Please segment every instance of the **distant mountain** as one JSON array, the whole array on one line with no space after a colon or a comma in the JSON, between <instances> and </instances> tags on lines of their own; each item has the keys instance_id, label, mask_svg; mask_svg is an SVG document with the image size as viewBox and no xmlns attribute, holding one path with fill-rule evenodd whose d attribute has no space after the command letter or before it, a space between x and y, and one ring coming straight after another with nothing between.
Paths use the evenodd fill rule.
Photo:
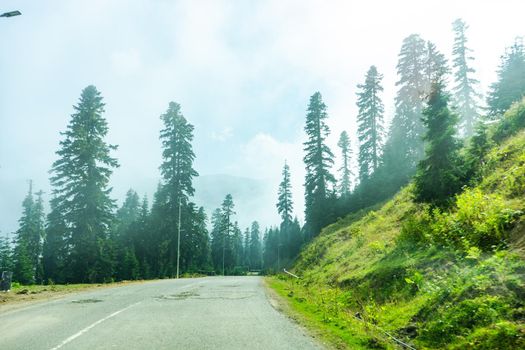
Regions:
<instances>
[{"instance_id":1,"label":"distant mountain","mask_svg":"<svg viewBox=\"0 0 525 350\"><path fill-rule=\"evenodd\" d=\"M221 174L219 175L205 175L194 178L195 195L194 200L198 206L203 206L210 219L213 211L221 205L224 198L228 193L232 195L235 206L236 218L242 230L256 220L264 227L277 224L279 220L275 207L275 200L276 196L275 189L267 181Z\"/></svg>"}]
</instances>

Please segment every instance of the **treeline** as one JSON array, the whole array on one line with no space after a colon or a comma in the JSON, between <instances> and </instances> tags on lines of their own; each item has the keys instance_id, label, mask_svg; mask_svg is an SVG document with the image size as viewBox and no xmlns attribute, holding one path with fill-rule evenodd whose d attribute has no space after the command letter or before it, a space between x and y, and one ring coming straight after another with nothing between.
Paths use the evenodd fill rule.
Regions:
<instances>
[{"instance_id":1,"label":"treeline","mask_svg":"<svg viewBox=\"0 0 525 350\"><path fill-rule=\"evenodd\" d=\"M128 191L121 207L117 209L115 201L110 196L109 178L119 162L110 153L118 147L104 142L109 128L103 116L104 104L101 95L94 86L88 86L82 92L56 153L58 157L51 169L52 198L50 202L50 212L45 217L42 192L33 193L32 182L23 204L23 212L13 244L6 238L0 239L0 268L14 271L14 280L24 284L41 283L73 283L173 277L184 273L225 274L242 274L280 266L294 257L303 242L298 219L292 220L292 205L289 173L286 165L278 209L284 218L280 229L269 229L263 233L256 220L243 233L235 220L234 203L231 195L227 194L221 207L216 210L211 219L213 229L208 233L206 212L190 200L194 194L193 179L198 174L193 167L195 156L192 146L194 128L182 115L180 105L170 102L167 112L161 115L164 127L160 132L163 162L160 167L162 177L150 205L146 196L142 198L133 190Z\"/></svg>"},{"instance_id":2,"label":"treeline","mask_svg":"<svg viewBox=\"0 0 525 350\"><path fill-rule=\"evenodd\" d=\"M0 237L0 267L13 270L15 280L24 283L96 282L127 279L172 277L184 273L242 274L250 270L277 271L290 264L300 251L301 246L317 235L322 228L347 214L385 200L415 176L416 200L444 206L452 195L473 178L489 145L485 124L488 119L496 119L515 102L525 96L525 48L519 39L502 55L497 81L492 85L484 108L479 94L466 33L468 27L461 19L452 23L455 36L452 65L434 44L413 33L402 42L397 69L398 77L394 119L385 132L382 75L374 65L369 68L362 84L357 85L357 137L359 153L354 161L350 137L345 130L340 133L338 145L342 162L337 181L332 169L335 156L326 141L329 136L327 107L318 91L312 95L307 108L305 128L307 136L304 146L305 182L305 222L302 227L295 215L291 187L291 170L285 162L278 191L277 210L281 217L279 226L262 230L256 221L243 231L236 222L234 199L227 194L222 205L214 211L209 221L203 208L193 202L193 180L198 174L193 167L195 156L192 146L194 128L182 114L180 105L172 101L161 118L164 126L160 133L162 148L161 180L150 205L148 199L130 189L120 209L111 197L110 176L119 163L110 153L118 147L104 141L108 131L102 97L93 85L83 90L56 153L58 158L52 166L50 212L44 215L42 192L33 193L32 183L23 204L23 213L13 242Z\"/></svg>"},{"instance_id":3,"label":"treeline","mask_svg":"<svg viewBox=\"0 0 525 350\"><path fill-rule=\"evenodd\" d=\"M502 56L497 81L492 84L484 107L478 89L479 82L474 78L473 53L469 48L466 32L469 27L460 18L453 23L454 41L451 64L432 42L426 41L416 34L411 35L404 39L398 56L395 107L394 118L385 133L384 108L381 97L383 76L374 65L369 68L362 84L357 85L358 128L356 137L359 145L359 153L356 158L358 174L352 174L352 152L347 131L341 131L338 144L342 160L337 184L332 169L335 157L326 142L330 132L327 123L327 108L318 92L310 98L305 129L308 138L304 145L307 175L305 181L305 225L303 229L306 238L310 239L319 233L322 228L349 213L371 206L387 199L410 181L417 172L418 200L442 204L462 186L468 183L477 166L475 159L486 147L486 124L492 119L497 119L515 102L520 100L525 94L525 50L521 39L517 38ZM459 151L464 144L468 147L468 152Z\"/></svg>"}]
</instances>

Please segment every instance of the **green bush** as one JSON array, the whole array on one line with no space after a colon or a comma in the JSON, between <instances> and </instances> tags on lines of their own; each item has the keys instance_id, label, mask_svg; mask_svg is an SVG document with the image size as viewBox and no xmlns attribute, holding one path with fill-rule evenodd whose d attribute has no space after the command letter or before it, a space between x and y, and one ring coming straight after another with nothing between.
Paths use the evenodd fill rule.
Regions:
<instances>
[{"instance_id":1,"label":"green bush","mask_svg":"<svg viewBox=\"0 0 525 350\"><path fill-rule=\"evenodd\" d=\"M470 247L474 246L486 251L493 250L499 247L505 246L507 237L506 230L514 220L520 213L507 207L502 197L496 194L485 194L478 188L468 189L456 197L456 209L449 213L440 211L436 208L433 212L434 221L431 224L434 239L446 243L452 244L467 251Z\"/></svg>"},{"instance_id":2,"label":"green bush","mask_svg":"<svg viewBox=\"0 0 525 350\"><path fill-rule=\"evenodd\" d=\"M399 235L396 241L401 244L406 243L418 243L428 241L430 237L431 223L433 220L432 214L428 208L425 208L404 219L402 223L401 230Z\"/></svg>"},{"instance_id":3,"label":"green bush","mask_svg":"<svg viewBox=\"0 0 525 350\"><path fill-rule=\"evenodd\" d=\"M522 101L514 103L508 111L504 114L503 118L496 128L494 132L493 137L494 141L500 142L509 137L516 134L521 129L525 128L525 98Z\"/></svg>"},{"instance_id":4,"label":"green bush","mask_svg":"<svg viewBox=\"0 0 525 350\"><path fill-rule=\"evenodd\" d=\"M525 349L525 329L510 322L506 321L502 321L489 327L481 328L477 330L463 341L453 347L452 349L460 349L464 350L468 349L489 350L504 350Z\"/></svg>"},{"instance_id":5,"label":"green bush","mask_svg":"<svg viewBox=\"0 0 525 350\"><path fill-rule=\"evenodd\" d=\"M464 300L457 304L448 304L441 308L441 314L428 322L423 329L422 338L428 342L437 345L451 342L457 336L466 336L476 327L485 326L497 321L500 314L507 312L508 305L496 296L484 295L477 298Z\"/></svg>"}]
</instances>

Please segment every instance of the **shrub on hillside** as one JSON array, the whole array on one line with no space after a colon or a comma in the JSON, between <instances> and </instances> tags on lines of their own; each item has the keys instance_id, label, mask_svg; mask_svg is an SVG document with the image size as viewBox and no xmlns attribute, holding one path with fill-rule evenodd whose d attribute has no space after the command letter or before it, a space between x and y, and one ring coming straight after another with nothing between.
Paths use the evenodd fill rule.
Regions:
<instances>
[{"instance_id":1,"label":"shrub on hillside","mask_svg":"<svg viewBox=\"0 0 525 350\"><path fill-rule=\"evenodd\" d=\"M508 208L504 201L498 194L485 194L478 188L473 189L467 189L462 193L456 197L456 209L450 212L442 212L437 209L433 211L434 221L431 223L432 227L432 237L436 240L455 245L466 250L474 246L486 251L495 249L506 245L506 230L520 212Z\"/></svg>"},{"instance_id":2,"label":"shrub on hillside","mask_svg":"<svg viewBox=\"0 0 525 350\"><path fill-rule=\"evenodd\" d=\"M451 303L448 307L441 309L441 313L436 317L428 322L422 332L422 339L426 340L428 343L436 345L445 344L449 342L456 336L469 334L472 329L478 326L485 326L497 321L501 313L507 312L508 305L497 296L486 295L471 299L464 300L455 305Z\"/></svg>"},{"instance_id":3,"label":"shrub on hillside","mask_svg":"<svg viewBox=\"0 0 525 350\"><path fill-rule=\"evenodd\" d=\"M496 128L494 132L493 137L494 141L500 142L509 137L515 134L520 130L525 128L525 97L522 101L514 103L508 111L504 114L503 118Z\"/></svg>"}]
</instances>

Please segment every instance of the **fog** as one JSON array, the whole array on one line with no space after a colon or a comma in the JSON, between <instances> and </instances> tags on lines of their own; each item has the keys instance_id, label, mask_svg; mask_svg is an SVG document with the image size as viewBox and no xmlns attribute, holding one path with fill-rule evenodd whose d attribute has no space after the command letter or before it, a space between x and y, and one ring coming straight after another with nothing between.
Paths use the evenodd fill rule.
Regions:
<instances>
[{"instance_id":1,"label":"fog","mask_svg":"<svg viewBox=\"0 0 525 350\"><path fill-rule=\"evenodd\" d=\"M302 162L303 126L309 95L320 90L327 105L332 133L329 143L337 155L336 140L342 130L348 130L355 149L356 85L362 82L367 69L373 63L384 76L386 120L392 117L397 55L403 38L414 32L433 42L449 57L452 49L452 21L461 16L469 25L469 46L474 50L476 75L484 92L494 80L500 56L517 34L524 34L522 12L513 10L523 1L442 1L438 2L406 1L218 1L64 1L51 1L2 1L0 12L18 8L23 16L0 19L0 233L15 232L30 178L49 200L49 170L56 157L55 152L82 89L90 84L96 85L104 97L109 128L108 141L119 146L115 154L121 165L112 176L112 197L121 201L129 187L151 199L160 177L161 150L158 138L161 127L160 114L164 113L170 101L180 102L184 116L195 126L194 148L196 155L195 169L207 179L197 183L197 203L211 209L220 205L217 195L205 196L208 186L217 193L231 191L232 176L249 189L234 194L238 219L243 228L253 220L259 220L263 227L279 223L275 207L277 188L285 158L290 164L296 215L302 218L304 169Z\"/></svg>"}]
</instances>

